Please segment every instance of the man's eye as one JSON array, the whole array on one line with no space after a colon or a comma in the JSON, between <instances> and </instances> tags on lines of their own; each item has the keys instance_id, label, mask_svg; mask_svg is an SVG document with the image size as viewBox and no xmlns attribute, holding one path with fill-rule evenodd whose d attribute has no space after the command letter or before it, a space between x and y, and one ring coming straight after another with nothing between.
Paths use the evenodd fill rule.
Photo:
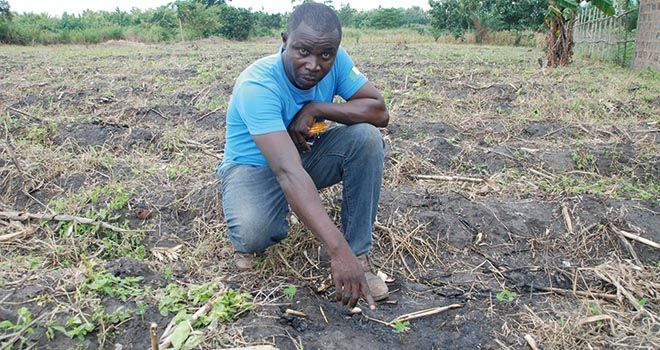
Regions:
<instances>
[{"instance_id":1,"label":"man's eye","mask_svg":"<svg viewBox=\"0 0 660 350\"><path fill-rule=\"evenodd\" d=\"M309 54L309 51L306 49L300 49L299 51L301 55L305 56Z\"/></svg>"},{"instance_id":2,"label":"man's eye","mask_svg":"<svg viewBox=\"0 0 660 350\"><path fill-rule=\"evenodd\" d=\"M323 53L322 56L323 59L326 60L330 59L331 58L331 54L329 53Z\"/></svg>"}]
</instances>

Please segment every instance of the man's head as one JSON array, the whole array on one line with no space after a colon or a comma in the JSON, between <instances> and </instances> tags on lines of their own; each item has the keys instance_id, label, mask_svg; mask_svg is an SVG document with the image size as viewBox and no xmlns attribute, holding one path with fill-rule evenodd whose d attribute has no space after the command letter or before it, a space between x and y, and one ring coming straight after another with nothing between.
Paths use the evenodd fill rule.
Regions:
<instances>
[{"instance_id":1,"label":"man's head","mask_svg":"<svg viewBox=\"0 0 660 350\"><path fill-rule=\"evenodd\" d=\"M306 3L297 7L291 15L288 22L287 32L282 34L284 48L283 61L287 77L297 87L303 89L309 89L318 83L330 70L334 62L339 46L342 34L340 21L335 12L328 6L316 3Z\"/></svg>"}]
</instances>

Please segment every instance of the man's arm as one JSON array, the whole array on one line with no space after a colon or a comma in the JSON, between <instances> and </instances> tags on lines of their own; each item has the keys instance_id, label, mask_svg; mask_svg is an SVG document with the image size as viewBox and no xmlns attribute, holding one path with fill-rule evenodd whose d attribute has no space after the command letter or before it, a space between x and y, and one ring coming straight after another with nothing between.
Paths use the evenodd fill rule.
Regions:
<instances>
[{"instance_id":1,"label":"man's arm","mask_svg":"<svg viewBox=\"0 0 660 350\"><path fill-rule=\"evenodd\" d=\"M359 123L368 123L378 127L386 127L389 121L389 117L382 94L375 88L371 82L367 82L345 103L340 104L336 103L313 102L307 103L298 113L288 129L292 140L305 151L310 151L309 146L305 143L305 139L310 138L309 129L314 122L315 117L322 117L329 120L348 125Z\"/></svg>"},{"instance_id":2,"label":"man's arm","mask_svg":"<svg viewBox=\"0 0 660 350\"><path fill-rule=\"evenodd\" d=\"M371 82L367 82L349 99L347 103L340 104L336 103L327 103L313 102L306 105L305 108L311 109L310 114L314 114L336 122L348 125L359 123L368 123L378 127L386 127L389 121L389 117L382 94L375 88Z\"/></svg>"},{"instance_id":3,"label":"man's arm","mask_svg":"<svg viewBox=\"0 0 660 350\"><path fill-rule=\"evenodd\" d=\"M284 131L252 136L265 157L280 185L290 206L299 217L326 246L331 257L331 267L336 286L336 299L349 307L353 308L362 294L371 308L375 308L375 304L370 294L362 268L340 231L329 217L322 205L320 197L311 178L303 168L300 157L289 135Z\"/></svg>"}]
</instances>

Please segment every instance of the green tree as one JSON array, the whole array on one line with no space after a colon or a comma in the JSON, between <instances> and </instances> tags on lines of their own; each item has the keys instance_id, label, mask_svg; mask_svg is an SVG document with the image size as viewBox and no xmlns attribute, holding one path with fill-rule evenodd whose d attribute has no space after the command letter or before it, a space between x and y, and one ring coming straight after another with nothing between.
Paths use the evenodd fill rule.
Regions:
<instances>
[{"instance_id":1,"label":"green tree","mask_svg":"<svg viewBox=\"0 0 660 350\"><path fill-rule=\"evenodd\" d=\"M347 4L342 4L342 6L336 11L339 18L343 26L347 26L354 27L355 25L355 18L358 11L350 6L350 4L346 3Z\"/></svg>"},{"instance_id":2,"label":"green tree","mask_svg":"<svg viewBox=\"0 0 660 350\"><path fill-rule=\"evenodd\" d=\"M10 5L9 4L7 0L0 0L0 20L7 19L11 19Z\"/></svg>"},{"instance_id":3,"label":"green tree","mask_svg":"<svg viewBox=\"0 0 660 350\"><path fill-rule=\"evenodd\" d=\"M362 23L362 26L379 29L392 28L401 27L404 22L404 15L402 9L392 8L386 8L378 7L378 8L367 12L366 17Z\"/></svg>"},{"instance_id":4,"label":"green tree","mask_svg":"<svg viewBox=\"0 0 660 350\"><path fill-rule=\"evenodd\" d=\"M251 32L255 22L255 17L249 10L227 6L221 6L220 16L221 24L218 33L219 34L229 39L238 40L246 40Z\"/></svg>"}]
</instances>

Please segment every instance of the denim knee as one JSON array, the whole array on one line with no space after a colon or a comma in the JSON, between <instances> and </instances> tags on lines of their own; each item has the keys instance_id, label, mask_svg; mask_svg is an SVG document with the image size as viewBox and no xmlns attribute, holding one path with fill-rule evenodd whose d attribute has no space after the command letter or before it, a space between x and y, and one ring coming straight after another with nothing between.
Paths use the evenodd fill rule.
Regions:
<instances>
[{"instance_id":1,"label":"denim knee","mask_svg":"<svg viewBox=\"0 0 660 350\"><path fill-rule=\"evenodd\" d=\"M367 123L360 123L350 126L349 128L355 141L359 146L359 152L370 157L383 158L384 154L384 147L385 145L379 129L372 125Z\"/></svg>"},{"instance_id":2,"label":"denim knee","mask_svg":"<svg viewBox=\"0 0 660 350\"><path fill-rule=\"evenodd\" d=\"M287 234L288 225L285 219L278 222L266 217L263 212L251 211L248 210L241 213L229 222L229 238L236 250L243 253L260 253L270 246L286 238Z\"/></svg>"}]
</instances>

